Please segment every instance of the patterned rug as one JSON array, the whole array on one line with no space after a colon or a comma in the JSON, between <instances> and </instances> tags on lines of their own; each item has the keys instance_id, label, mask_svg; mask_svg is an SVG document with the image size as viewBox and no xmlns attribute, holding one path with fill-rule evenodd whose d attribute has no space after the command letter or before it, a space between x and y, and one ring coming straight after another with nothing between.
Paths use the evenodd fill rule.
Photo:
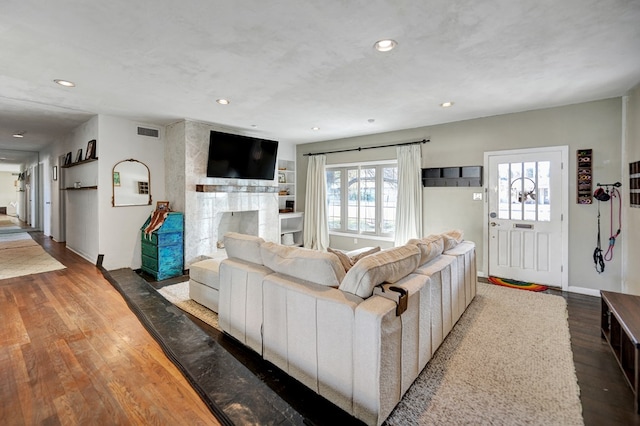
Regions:
<instances>
[{"instance_id":1,"label":"patterned rug","mask_svg":"<svg viewBox=\"0 0 640 426\"><path fill-rule=\"evenodd\" d=\"M549 288L547 286L538 284L509 279L490 276L488 279L491 283L502 286L506 287L537 292L545 291Z\"/></svg>"},{"instance_id":2,"label":"patterned rug","mask_svg":"<svg viewBox=\"0 0 640 426\"><path fill-rule=\"evenodd\" d=\"M189 294L189 284L187 280L186 282L176 284L163 287L157 291L166 299L184 311L187 312L213 327L220 330L217 313L190 299Z\"/></svg>"},{"instance_id":3,"label":"patterned rug","mask_svg":"<svg viewBox=\"0 0 640 426\"><path fill-rule=\"evenodd\" d=\"M23 232L14 234L0 235L0 280L21 276L58 270L67 268L65 266L46 253L43 248L32 239L28 233Z\"/></svg>"}]
</instances>

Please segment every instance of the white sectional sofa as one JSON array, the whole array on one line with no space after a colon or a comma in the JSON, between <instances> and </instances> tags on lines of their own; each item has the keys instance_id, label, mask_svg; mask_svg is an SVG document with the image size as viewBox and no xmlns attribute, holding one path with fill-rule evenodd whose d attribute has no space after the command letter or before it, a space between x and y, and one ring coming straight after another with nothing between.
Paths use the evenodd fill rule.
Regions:
<instances>
[{"instance_id":1,"label":"white sectional sofa","mask_svg":"<svg viewBox=\"0 0 640 426\"><path fill-rule=\"evenodd\" d=\"M224 239L228 258L221 261L219 269L219 324L224 331L308 387L367 424L380 425L388 416L428 362L476 294L475 244L462 240L460 233L432 236L363 257L347 271L336 254L280 245L251 236L229 232ZM397 303L400 293L391 290L392 285L407 290L407 309L397 316Z\"/></svg>"}]
</instances>

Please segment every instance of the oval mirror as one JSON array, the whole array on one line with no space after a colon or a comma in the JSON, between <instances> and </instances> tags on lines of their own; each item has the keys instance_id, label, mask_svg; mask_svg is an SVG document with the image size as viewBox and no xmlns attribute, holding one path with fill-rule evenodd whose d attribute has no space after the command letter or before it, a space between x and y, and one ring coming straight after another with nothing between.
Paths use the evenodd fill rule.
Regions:
<instances>
[{"instance_id":1,"label":"oval mirror","mask_svg":"<svg viewBox=\"0 0 640 426\"><path fill-rule=\"evenodd\" d=\"M140 161L133 159L126 159L115 164L112 171L112 182L113 186L112 203L113 207L124 206L151 205L152 201L150 189L150 172L148 166Z\"/></svg>"}]
</instances>

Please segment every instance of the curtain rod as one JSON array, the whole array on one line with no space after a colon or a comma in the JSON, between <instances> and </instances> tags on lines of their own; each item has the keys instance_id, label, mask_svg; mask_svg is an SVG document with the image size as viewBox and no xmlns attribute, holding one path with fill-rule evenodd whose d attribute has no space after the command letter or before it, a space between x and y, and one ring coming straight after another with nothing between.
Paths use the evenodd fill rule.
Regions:
<instances>
[{"instance_id":1,"label":"curtain rod","mask_svg":"<svg viewBox=\"0 0 640 426\"><path fill-rule=\"evenodd\" d=\"M307 153L302 156L308 156L323 155L327 154L348 152L355 151L360 151L369 149L386 148L386 147L401 146L419 144L423 144L431 141L428 139L424 139L420 141L399 143L383 145L363 147L352 148L348 149L338 150L324 152L312 153Z\"/></svg>"}]
</instances>

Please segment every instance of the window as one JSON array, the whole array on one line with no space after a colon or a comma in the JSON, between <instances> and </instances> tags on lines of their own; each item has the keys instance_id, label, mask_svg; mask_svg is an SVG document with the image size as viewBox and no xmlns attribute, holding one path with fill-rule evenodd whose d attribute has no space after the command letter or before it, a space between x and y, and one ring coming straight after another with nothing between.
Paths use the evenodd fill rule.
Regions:
<instances>
[{"instance_id":1,"label":"window","mask_svg":"<svg viewBox=\"0 0 640 426\"><path fill-rule=\"evenodd\" d=\"M395 222L397 191L397 167L396 163L376 164L363 164L353 165L327 166L326 170L327 182L327 212L329 231L334 232L372 235L370 236L393 237L395 230Z\"/></svg>"}]
</instances>

